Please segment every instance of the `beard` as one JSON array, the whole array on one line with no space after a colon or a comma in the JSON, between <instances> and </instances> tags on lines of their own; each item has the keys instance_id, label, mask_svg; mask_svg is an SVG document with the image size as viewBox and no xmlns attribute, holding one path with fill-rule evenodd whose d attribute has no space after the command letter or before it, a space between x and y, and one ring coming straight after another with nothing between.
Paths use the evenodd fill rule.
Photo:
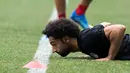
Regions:
<instances>
[{"instance_id":1,"label":"beard","mask_svg":"<svg viewBox=\"0 0 130 73\"><path fill-rule=\"evenodd\" d=\"M61 48L63 49L59 52L57 52L60 56L64 57L68 55L71 51L72 47L68 46L64 48Z\"/></svg>"},{"instance_id":2,"label":"beard","mask_svg":"<svg viewBox=\"0 0 130 73\"><path fill-rule=\"evenodd\" d=\"M64 53L58 53L60 56L65 57L71 52L66 52Z\"/></svg>"}]
</instances>

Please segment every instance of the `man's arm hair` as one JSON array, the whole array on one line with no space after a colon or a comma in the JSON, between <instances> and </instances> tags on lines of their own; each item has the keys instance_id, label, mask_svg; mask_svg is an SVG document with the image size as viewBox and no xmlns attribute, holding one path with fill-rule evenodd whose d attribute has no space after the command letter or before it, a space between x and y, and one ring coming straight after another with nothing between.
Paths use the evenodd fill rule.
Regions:
<instances>
[{"instance_id":1,"label":"man's arm hair","mask_svg":"<svg viewBox=\"0 0 130 73\"><path fill-rule=\"evenodd\" d=\"M125 30L126 29L124 25L116 24L118 25L114 25L108 26L105 28L104 29L106 37L109 39L111 44L110 43L110 48L109 49L107 58L112 59L114 59L118 52L122 41L124 36Z\"/></svg>"}]
</instances>

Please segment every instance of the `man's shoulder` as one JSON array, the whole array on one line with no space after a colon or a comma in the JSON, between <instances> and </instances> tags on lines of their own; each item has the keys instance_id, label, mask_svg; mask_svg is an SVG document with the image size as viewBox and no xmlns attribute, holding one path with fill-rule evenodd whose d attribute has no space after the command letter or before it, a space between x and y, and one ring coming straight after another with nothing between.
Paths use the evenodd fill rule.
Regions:
<instances>
[{"instance_id":1,"label":"man's shoulder","mask_svg":"<svg viewBox=\"0 0 130 73\"><path fill-rule=\"evenodd\" d=\"M92 28L87 28L81 31L80 34L80 35L84 35L88 33L90 33L94 32L92 31L95 30L104 29L104 26L99 24L96 25ZM92 32L90 32L90 31L91 31Z\"/></svg>"}]
</instances>

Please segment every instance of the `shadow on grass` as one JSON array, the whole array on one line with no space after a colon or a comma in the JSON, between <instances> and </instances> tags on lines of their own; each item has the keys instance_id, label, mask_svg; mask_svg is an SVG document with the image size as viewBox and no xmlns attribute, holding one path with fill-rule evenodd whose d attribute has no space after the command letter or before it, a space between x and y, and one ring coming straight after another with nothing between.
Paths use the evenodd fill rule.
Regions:
<instances>
[{"instance_id":1,"label":"shadow on grass","mask_svg":"<svg viewBox=\"0 0 130 73\"><path fill-rule=\"evenodd\" d=\"M74 57L71 56L67 57L51 57L54 59L73 59L71 60L78 59L84 59L89 60L93 60L93 58L89 57Z\"/></svg>"},{"instance_id":2,"label":"shadow on grass","mask_svg":"<svg viewBox=\"0 0 130 73\"><path fill-rule=\"evenodd\" d=\"M89 57L61 57L64 59L82 59L93 60L93 58Z\"/></svg>"}]
</instances>

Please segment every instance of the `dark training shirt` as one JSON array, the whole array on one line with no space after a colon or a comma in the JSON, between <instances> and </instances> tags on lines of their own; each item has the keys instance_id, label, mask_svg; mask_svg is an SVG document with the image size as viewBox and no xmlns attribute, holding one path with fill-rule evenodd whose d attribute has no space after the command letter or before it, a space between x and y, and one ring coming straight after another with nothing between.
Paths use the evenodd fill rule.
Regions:
<instances>
[{"instance_id":1,"label":"dark training shirt","mask_svg":"<svg viewBox=\"0 0 130 73\"><path fill-rule=\"evenodd\" d=\"M103 58L108 56L108 54L110 46L110 42L105 35L104 28L104 26L102 25L97 25L92 28L90 28L84 29L84 30L80 32L78 39L78 44L79 48L81 51L82 52L86 54L91 56L91 57L96 59L99 58ZM120 49L115 58L116 59L130 59L130 39L129 39L130 37L127 33L124 37L124 38L121 45Z\"/></svg>"}]
</instances>

